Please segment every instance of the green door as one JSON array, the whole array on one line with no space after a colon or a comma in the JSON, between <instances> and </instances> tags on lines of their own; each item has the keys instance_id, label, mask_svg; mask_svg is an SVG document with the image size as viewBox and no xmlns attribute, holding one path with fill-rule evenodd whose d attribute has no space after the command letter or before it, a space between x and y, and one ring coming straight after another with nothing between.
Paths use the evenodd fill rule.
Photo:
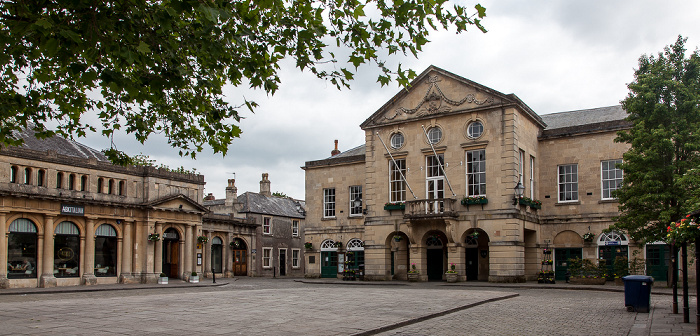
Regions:
<instances>
[{"instance_id":1,"label":"green door","mask_svg":"<svg viewBox=\"0 0 700 336\"><path fill-rule=\"evenodd\" d=\"M336 251L325 251L321 253L321 278L337 278L338 271L338 267L337 260L338 260Z\"/></svg>"},{"instance_id":2,"label":"green door","mask_svg":"<svg viewBox=\"0 0 700 336\"><path fill-rule=\"evenodd\" d=\"M577 258L582 259L582 248L556 248L555 251L554 264L555 262L555 280L566 280L566 274L568 271L568 260Z\"/></svg>"},{"instance_id":3,"label":"green door","mask_svg":"<svg viewBox=\"0 0 700 336\"><path fill-rule=\"evenodd\" d=\"M668 269L670 262L670 250L669 245L661 244L659 245L646 245L646 258L647 266L646 271L648 275L653 277L655 281L667 281Z\"/></svg>"},{"instance_id":4,"label":"green door","mask_svg":"<svg viewBox=\"0 0 700 336\"><path fill-rule=\"evenodd\" d=\"M604 246L599 246L599 258L605 260L607 266L607 270L606 272L607 276L607 280L613 280L615 272L614 267L614 262L617 257L621 257L628 258L628 245L606 245Z\"/></svg>"}]
</instances>

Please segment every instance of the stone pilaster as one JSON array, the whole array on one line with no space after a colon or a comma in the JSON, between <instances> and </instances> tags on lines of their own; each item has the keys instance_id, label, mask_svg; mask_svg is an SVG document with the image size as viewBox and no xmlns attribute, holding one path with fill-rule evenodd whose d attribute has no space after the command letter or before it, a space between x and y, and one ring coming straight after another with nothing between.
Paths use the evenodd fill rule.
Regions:
<instances>
[{"instance_id":1,"label":"stone pilaster","mask_svg":"<svg viewBox=\"0 0 700 336\"><path fill-rule=\"evenodd\" d=\"M94 273L95 240L95 220L92 218L88 218L86 222L85 247L84 251L83 266L83 272L81 280L81 284L86 285L97 285L97 279Z\"/></svg>"},{"instance_id":2,"label":"stone pilaster","mask_svg":"<svg viewBox=\"0 0 700 336\"><path fill-rule=\"evenodd\" d=\"M163 224L160 222L155 222L155 233L158 234L161 239L154 243L155 247L154 248L155 252L154 253L154 273L159 277L161 272L162 274L163 258Z\"/></svg>"},{"instance_id":3,"label":"stone pilaster","mask_svg":"<svg viewBox=\"0 0 700 336\"><path fill-rule=\"evenodd\" d=\"M465 248L459 243L451 243L447 244L448 256L448 265L447 270L450 270L451 264L455 264L455 269L458 274L458 281L466 281L466 274Z\"/></svg>"},{"instance_id":4,"label":"stone pilaster","mask_svg":"<svg viewBox=\"0 0 700 336\"><path fill-rule=\"evenodd\" d=\"M211 256L212 258L211 249L211 244L212 234L210 231L206 231L204 234L207 238L208 242L202 245L203 253L204 273L204 277L212 277Z\"/></svg>"},{"instance_id":5,"label":"stone pilaster","mask_svg":"<svg viewBox=\"0 0 700 336\"><path fill-rule=\"evenodd\" d=\"M42 273L39 286L44 288L55 287L57 286L57 281L53 273L54 267L54 216L46 215L44 219L43 247L42 266Z\"/></svg>"},{"instance_id":6,"label":"stone pilaster","mask_svg":"<svg viewBox=\"0 0 700 336\"><path fill-rule=\"evenodd\" d=\"M193 232L195 228L194 225L188 225L185 227L184 258L184 273L182 279L189 281L192 272L194 271L193 262L196 255L194 255L194 244L195 237Z\"/></svg>"},{"instance_id":7,"label":"stone pilaster","mask_svg":"<svg viewBox=\"0 0 700 336\"><path fill-rule=\"evenodd\" d=\"M121 265L121 273L119 279L120 283L133 283L135 282L132 271L133 259L133 233L132 222L126 220L123 224L123 237Z\"/></svg>"},{"instance_id":8,"label":"stone pilaster","mask_svg":"<svg viewBox=\"0 0 700 336\"><path fill-rule=\"evenodd\" d=\"M7 245L7 236L6 213L4 212L0 212L0 248L2 252L0 252L0 289L9 288L9 281L7 277L7 266L6 266L8 262L7 257L8 246Z\"/></svg>"}]
</instances>

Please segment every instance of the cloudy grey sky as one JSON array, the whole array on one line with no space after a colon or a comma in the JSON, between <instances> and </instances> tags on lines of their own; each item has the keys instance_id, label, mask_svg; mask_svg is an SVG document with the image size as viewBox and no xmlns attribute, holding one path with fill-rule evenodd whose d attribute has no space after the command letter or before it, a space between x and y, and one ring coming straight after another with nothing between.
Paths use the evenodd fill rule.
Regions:
<instances>
[{"instance_id":1,"label":"cloudy grey sky","mask_svg":"<svg viewBox=\"0 0 700 336\"><path fill-rule=\"evenodd\" d=\"M506 94L514 93L539 114L615 105L624 98L641 54L657 54L664 46L674 43L679 34L688 37L686 49L693 50L700 45L700 1L669 0L665 1L637 0L537 1L500 0L479 2L487 8L484 24L489 31L484 34L475 29L458 35L447 32L433 33L432 41L416 59L412 56L390 58L390 65L400 63L420 73L431 64ZM351 89L339 91L331 84L317 79L312 74L300 72L289 62L282 65L280 90L272 97L244 88L229 87L226 91L229 102L240 105L243 96L260 104L255 113L243 110L242 136L233 143L226 157L211 154L211 150L200 153L197 160L179 157L176 149L169 147L164 139L154 138L143 146L128 136L115 137L117 148L132 155L142 153L170 167L194 168L206 177L205 193L212 193L218 198L224 197L226 182L235 173L239 194L246 191L258 191L262 172L269 172L272 191L279 191L296 198L304 199L304 171L299 168L307 161L322 159L330 156L334 140L338 138L341 151L363 144L364 134L358 126L400 90L396 82L382 88L375 80L379 72L370 65L360 69ZM95 134L79 141L97 149L109 148L109 140ZM472 9L475 1L457 1Z\"/></svg>"}]
</instances>

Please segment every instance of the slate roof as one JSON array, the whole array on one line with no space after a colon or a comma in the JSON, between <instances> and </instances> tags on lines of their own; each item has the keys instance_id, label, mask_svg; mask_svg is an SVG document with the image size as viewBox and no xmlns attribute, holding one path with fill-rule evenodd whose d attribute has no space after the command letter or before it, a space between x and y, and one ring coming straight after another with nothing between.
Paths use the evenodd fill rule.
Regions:
<instances>
[{"instance_id":1,"label":"slate roof","mask_svg":"<svg viewBox=\"0 0 700 336\"><path fill-rule=\"evenodd\" d=\"M273 196L266 196L258 193L246 192L239 196L237 201L243 205L243 207L240 213L253 213L295 218L305 218L305 212L301 203L293 199ZM301 207L301 210L297 210L297 207Z\"/></svg>"},{"instance_id":2,"label":"slate roof","mask_svg":"<svg viewBox=\"0 0 700 336\"><path fill-rule=\"evenodd\" d=\"M620 105L613 106L548 114L542 116L543 121L548 125L542 134L540 138L548 138L590 133L619 130L631 127L631 123L626 120L627 114Z\"/></svg>"},{"instance_id":3,"label":"slate roof","mask_svg":"<svg viewBox=\"0 0 700 336\"><path fill-rule=\"evenodd\" d=\"M204 200L203 203L204 206L212 206L221 205L225 205L225 199L218 199L214 200Z\"/></svg>"},{"instance_id":4,"label":"slate roof","mask_svg":"<svg viewBox=\"0 0 700 336\"><path fill-rule=\"evenodd\" d=\"M361 145L356 147L340 153L334 156L331 156L325 159L310 161L306 161L304 168L316 167L346 163L350 163L365 162L365 153L366 149L365 144Z\"/></svg>"},{"instance_id":5,"label":"slate roof","mask_svg":"<svg viewBox=\"0 0 700 336\"><path fill-rule=\"evenodd\" d=\"M55 151L57 154L87 159L95 158L99 161L109 162L102 152L77 142L57 135L46 139L38 139L34 136L35 132L30 128L26 128L21 131L18 131L14 133L15 138L23 139L24 143L17 147L45 152L49 150Z\"/></svg>"},{"instance_id":6,"label":"slate roof","mask_svg":"<svg viewBox=\"0 0 700 336\"><path fill-rule=\"evenodd\" d=\"M597 123L622 120L626 118L627 114L619 104L614 106L603 107L547 114L541 116L542 120L547 124L547 130L567 127L571 127Z\"/></svg>"}]
</instances>

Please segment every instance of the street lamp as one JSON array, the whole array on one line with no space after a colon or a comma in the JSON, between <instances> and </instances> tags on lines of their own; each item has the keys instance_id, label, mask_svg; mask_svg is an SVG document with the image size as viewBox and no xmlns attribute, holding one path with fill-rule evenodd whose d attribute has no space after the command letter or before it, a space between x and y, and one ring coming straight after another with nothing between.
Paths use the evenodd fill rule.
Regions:
<instances>
[{"instance_id":1,"label":"street lamp","mask_svg":"<svg viewBox=\"0 0 700 336\"><path fill-rule=\"evenodd\" d=\"M523 193L525 188L522 184L521 182L518 182L514 188L515 194L514 193L513 205L515 205L517 204L519 199L523 197Z\"/></svg>"},{"instance_id":2,"label":"street lamp","mask_svg":"<svg viewBox=\"0 0 700 336\"><path fill-rule=\"evenodd\" d=\"M362 206L362 200L359 195L353 200L353 207L357 208L361 208ZM366 214L367 210L365 209L361 209L363 214Z\"/></svg>"}]
</instances>

